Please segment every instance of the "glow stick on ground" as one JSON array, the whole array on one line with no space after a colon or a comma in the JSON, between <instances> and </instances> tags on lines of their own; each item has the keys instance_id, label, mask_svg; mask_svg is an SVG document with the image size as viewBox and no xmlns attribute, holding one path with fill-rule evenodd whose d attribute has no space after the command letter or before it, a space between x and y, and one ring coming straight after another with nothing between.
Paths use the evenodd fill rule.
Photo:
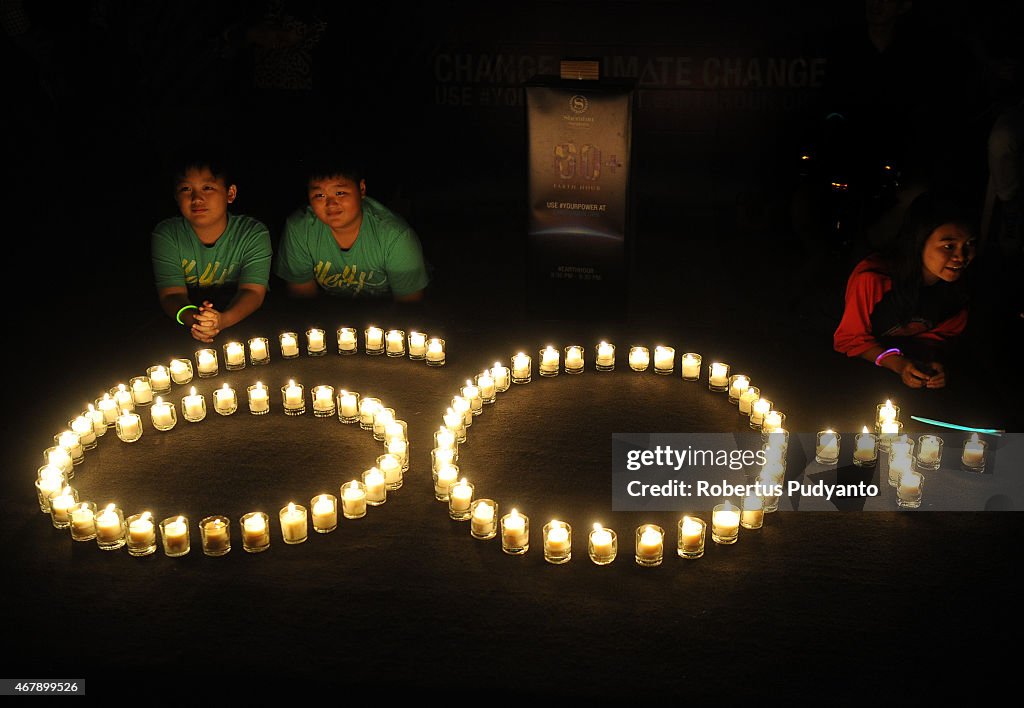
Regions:
<instances>
[{"instance_id":1,"label":"glow stick on ground","mask_svg":"<svg viewBox=\"0 0 1024 708\"><path fill-rule=\"evenodd\" d=\"M975 432L984 434L1001 435L1007 431L1000 429L995 429L970 427L912 415L910 419L929 424L963 431L970 432Z\"/></svg>"}]
</instances>

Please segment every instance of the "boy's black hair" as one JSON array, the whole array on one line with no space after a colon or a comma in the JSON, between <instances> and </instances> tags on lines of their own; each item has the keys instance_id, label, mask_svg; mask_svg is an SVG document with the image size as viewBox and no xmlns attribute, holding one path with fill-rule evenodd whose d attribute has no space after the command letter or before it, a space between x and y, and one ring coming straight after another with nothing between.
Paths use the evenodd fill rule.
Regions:
<instances>
[{"instance_id":1,"label":"boy's black hair","mask_svg":"<svg viewBox=\"0 0 1024 708\"><path fill-rule=\"evenodd\" d=\"M217 178L223 180L225 186L231 186L233 177L229 158L219 150L202 150L176 156L171 172L174 186L184 179L187 172L193 169L199 170L208 169Z\"/></svg>"},{"instance_id":2,"label":"boy's black hair","mask_svg":"<svg viewBox=\"0 0 1024 708\"><path fill-rule=\"evenodd\" d=\"M304 173L307 184L317 180L339 176L349 179L357 184L365 178L360 158L356 155L339 151L325 151L308 156L304 161Z\"/></svg>"}]
</instances>

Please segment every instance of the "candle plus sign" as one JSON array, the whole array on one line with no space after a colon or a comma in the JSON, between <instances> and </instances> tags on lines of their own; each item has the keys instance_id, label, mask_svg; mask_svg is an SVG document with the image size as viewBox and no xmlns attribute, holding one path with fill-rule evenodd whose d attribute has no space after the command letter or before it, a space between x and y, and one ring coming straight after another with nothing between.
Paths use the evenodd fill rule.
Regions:
<instances>
[{"instance_id":1,"label":"candle plus sign","mask_svg":"<svg viewBox=\"0 0 1024 708\"><path fill-rule=\"evenodd\" d=\"M606 161L605 166L609 168L614 175L617 168L621 168L623 166L621 162L619 162L617 156L613 154L609 156L608 160Z\"/></svg>"}]
</instances>

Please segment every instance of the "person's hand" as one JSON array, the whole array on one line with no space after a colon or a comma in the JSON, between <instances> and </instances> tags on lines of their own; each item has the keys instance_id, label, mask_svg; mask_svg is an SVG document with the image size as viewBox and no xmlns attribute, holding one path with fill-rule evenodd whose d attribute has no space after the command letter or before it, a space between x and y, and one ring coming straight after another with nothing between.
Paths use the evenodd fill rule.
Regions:
<instances>
[{"instance_id":1,"label":"person's hand","mask_svg":"<svg viewBox=\"0 0 1024 708\"><path fill-rule=\"evenodd\" d=\"M925 371L912 361L908 359L903 359L896 370L904 384L911 388L921 388L925 387L931 375ZM943 375L943 386L944 384L944 373Z\"/></svg>"},{"instance_id":2,"label":"person's hand","mask_svg":"<svg viewBox=\"0 0 1024 708\"><path fill-rule=\"evenodd\" d=\"M212 303L206 300L196 313L194 317L194 323L191 329L192 336L200 341L207 342L212 342L215 336L220 333L220 312L213 307Z\"/></svg>"},{"instance_id":3,"label":"person's hand","mask_svg":"<svg viewBox=\"0 0 1024 708\"><path fill-rule=\"evenodd\" d=\"M927 388L943 388L946 384L946 375L943 364L940 362L929 362L927 366L932 369L933 373L928 379L925 384Z\"/></svg>"}]
</instances>

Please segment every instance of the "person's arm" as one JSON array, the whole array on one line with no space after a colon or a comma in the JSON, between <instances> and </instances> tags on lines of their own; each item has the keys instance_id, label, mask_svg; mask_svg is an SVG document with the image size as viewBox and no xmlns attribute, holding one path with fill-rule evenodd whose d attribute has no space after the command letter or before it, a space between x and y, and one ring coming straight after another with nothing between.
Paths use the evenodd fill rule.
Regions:
<instances>
[{"instance_id":1,"label":"person's arm","mask_svg":"<svg viewBox=\"0 0 1024 708\"><path fill-rule=\"evenodd\" d=\"M399 303L415 303L423 300L429 279L420 241L414 231L408 227L395 234L394 240L389 244L386 268L394 302Z\"/></svg>"},{"instance_id":2,"label":"person's arm","mask_svg":"<svg viewBox=\"0 0 1024 708\"><path fill-rule=\"evenodd\" d=\"M898 375L904 384L912 388L920 388L924 387L937 388L945 385L945 373L941 365L930 361L931 372L926 371L916 363L906 357L900 352L890 353L879 359L879 357L889 351L880 345L876 345L861 353L860 357L883 368L889 369Z\"/></svg>"},{"instance_id":3,"label":"person's arm","mask_svg":"<svg viewBox=\"0 0 1024 708\"><path fill-rule=\"evenodd\" d=\"M420 290L413 293L401 296L394 296L394 301L400 303L410 303L419 302L424 299L424 290Z\"/></svg>"},{"instance_id":4,"label":"person's arm","mask_svg":"<svg viewBox=\"0 0 1024 708\"><path fill-rule=\"evenodd\" d=\"M208 342L212 341L212 336L207 333L198 319L199 311L198 307L194 306L189 299L187 288L178 286L174 286L158 289L158 296L160 305L165 314L173 320L179 321L188 328L193 337L200 341Z\"/></svg>"},{"instance_id":5,"label":"person's arm","mask_svg":"<svg viewBox=\"0 0 1024 708\"><path fill-rule=\"evenodd\" d=\"M310 281L298 283L292 282L287 282L286 286L289 296L297 298L315 298L319 293L319 287L315 279Z\"/></svg>"},{"instance_id":6,"label":"person's arm","mask_svg":"<svg viewBox=\"0 0 1024 708\"><path fill-rule=\"evenodd\" d=\"M211 339L221 332L240 322L257 310L263 303L267 287L256 284L247 283L239 285L236 293L228 307L223 312L217 311L210 302L205 302L195 316L197 330Z\"/></svg>"}]
</instances>

